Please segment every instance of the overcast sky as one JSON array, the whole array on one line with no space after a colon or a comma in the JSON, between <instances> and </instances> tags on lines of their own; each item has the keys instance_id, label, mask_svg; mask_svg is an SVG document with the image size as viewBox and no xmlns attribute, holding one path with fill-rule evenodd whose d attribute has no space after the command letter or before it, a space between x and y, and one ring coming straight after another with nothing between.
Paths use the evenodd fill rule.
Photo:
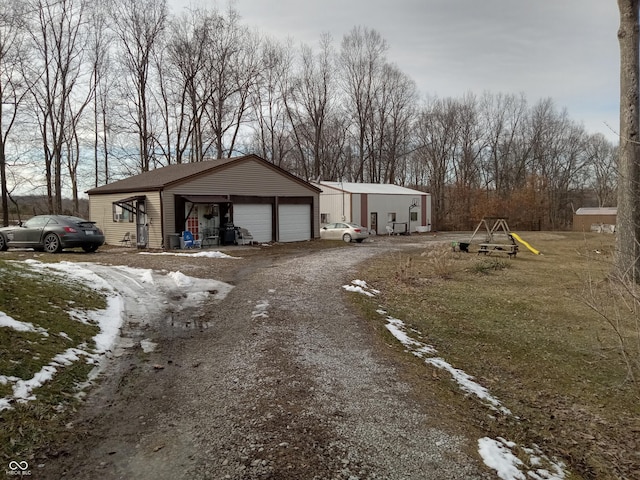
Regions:
<instances>
[{"instance_id":1,"label":"overcast sky","mask_svg":"<svg viewBox=\"0 0 640 480\"><path fill-rule=\"evenodd\" d=\"M422 96L460 97L467 92L524 93L531 105L541 98L551 97L559 109L566 107L572 120L583 124L589 132L601 132L615 141L619 123L619 57L617 35L619 20L616 0L302 0L234 0L233 4L245 23L268 35L282 39L291 38L295 44L305 43L315 48L323 32L331 33L337 50L343 36L357 25L377 30L389 44L388 60L414 79ZM202 4L226 8L227 3L208 0L168 0L176 12L187 5Z\"/></svg>"}]
</instances>

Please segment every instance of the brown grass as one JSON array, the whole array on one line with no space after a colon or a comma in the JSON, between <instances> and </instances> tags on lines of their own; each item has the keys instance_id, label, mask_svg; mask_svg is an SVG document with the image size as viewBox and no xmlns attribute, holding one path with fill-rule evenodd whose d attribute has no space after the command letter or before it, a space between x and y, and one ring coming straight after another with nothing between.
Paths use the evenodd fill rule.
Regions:
<instances>
[{"instance_id":1,"label":"brown grass","mask_svg":"<svg viewBox=\"0 0 640 480\"><path fill-rule=\"evenodd\" d=\"M605 285L612 261L614 237L601 234L552 233L523 233L523 238L544 254L537 257L522 247L515 260L503 254L482 255L452 252L450 246L429 247L400 255L394 253L364 267L359 277L383 292L376 302L382 302L389 313L420 331L448 362L474 376L511 410L519 421L487 423L487 412L477 408L470 413L475 425L491 435L500 435L525 444L537 443L547 452L564 460L575 478L596 479L640 478L640 402L637 386L628 380L627 369L615 333L609 324L587 304L586 286ZM438 388L449 390L457 388L443 376ZM370 314L374 322L382 322L381 317ZM631 330L626 333L632 337L640 332Z\"/></svg>"}]
</instances>

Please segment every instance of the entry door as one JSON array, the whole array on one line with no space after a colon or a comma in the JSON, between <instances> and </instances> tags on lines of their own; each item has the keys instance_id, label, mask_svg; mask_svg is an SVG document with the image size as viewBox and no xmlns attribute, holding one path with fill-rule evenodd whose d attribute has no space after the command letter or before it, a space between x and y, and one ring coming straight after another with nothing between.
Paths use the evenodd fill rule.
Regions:
<instances>
[{"instance_id":1,"label":"entry door","mask_svg":"<svg viewBox=\"0 0 640 480\"><path fill-rule=\"evenodd\" d=\"M378 217L377 212L371 212L370 215L370 229L375 232L378 233L377 224Z\"/></svg>"},{"instance_id":2,"label":"entry door","mask_svg":"<svg viewBox=\"0 0 640 480\"><path fill-rule=\"evenodd\" d=\"M142 248L146 248L148 240L148 227L146 209L146 205L144 200L139 200L137 204L136 227L136 239L137 247Z\"/></svg>"}]
</instances>

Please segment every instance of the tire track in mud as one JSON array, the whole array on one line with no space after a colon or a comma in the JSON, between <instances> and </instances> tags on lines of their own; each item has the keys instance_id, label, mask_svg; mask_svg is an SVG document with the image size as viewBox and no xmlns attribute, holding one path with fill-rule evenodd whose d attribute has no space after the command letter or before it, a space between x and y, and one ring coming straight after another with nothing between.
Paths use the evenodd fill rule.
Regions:
<instances>
[{"instance_id":1,"label":"tire track in mud","mask_svg":"<svg viewBox=\"0 0 640 480\"><path fill-rule=\"evenodd\" d=\"M134 346L120 351L99 389L90 397L74 438L57 449L57 460L47 462L43 478L160 479L434 479L483 478L476 460L463 453L466 440L432 427L428 412L413 402L409 386L398 380L394 365L374 351L371 333L344 303L342 284L351 280L355 266L381 252L377 245L363 244L351 248L326 250L293 258L261 259L252 267L240 267L236 285L223 300L210 299L199 309L179 307L182 296L172 291L147 295L147 286L130 283L128 313L141 320L128 325ZM136 343L147 336L159 345L155 352L143 353Z\"/></svg>"}]
</instances>

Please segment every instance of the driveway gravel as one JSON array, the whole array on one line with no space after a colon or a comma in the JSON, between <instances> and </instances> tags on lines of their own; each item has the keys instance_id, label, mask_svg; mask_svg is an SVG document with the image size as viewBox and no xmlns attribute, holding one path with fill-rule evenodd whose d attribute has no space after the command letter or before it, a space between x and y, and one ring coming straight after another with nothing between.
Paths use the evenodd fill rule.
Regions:
<instances>
[{"instance_id":1,"label":"driveway gravel","mask_svg":"<svg viewBox=\"0 0 640 480\"><path fill-rule=\"evenodd\" d=\"M413 245L412 241L378 237L375 241L319 250L298 248L271 255L268 248L248 247L227 252L242 259L186 259L182 257L156 257L108 250L91 258L97 262L125 264L217 279L234 286L224 299L212 296L202 308L179 308L180 298L157 299L157 295L133 289L128 301L141 305L154 303L148 313L134 308L136 318L124 324L120 348L115 349L99 385L90 393L65 441L43 453L36 478L167 479L462 479L491 478L474 450L478 438L466 438L443 425L435 411L419 401L397 362L368 322L347 305L343 285L356 278L356 266L388 251ZM143 351L143 346L157 344L155 351Z\"/></svg>"}]
</instances>

